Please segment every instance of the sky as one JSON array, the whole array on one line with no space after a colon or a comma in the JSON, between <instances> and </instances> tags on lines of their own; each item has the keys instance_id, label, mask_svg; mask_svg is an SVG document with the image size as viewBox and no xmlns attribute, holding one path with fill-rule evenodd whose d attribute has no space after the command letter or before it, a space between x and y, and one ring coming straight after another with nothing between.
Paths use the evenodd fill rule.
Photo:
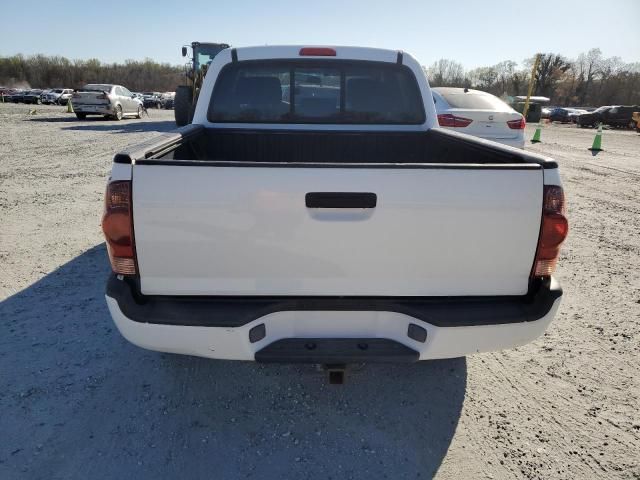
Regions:
<instances>
[{"instance_id":1,"label":"sky","mask_svg":"<svg viewBox=\"0 0 640 480\"><path fill-rule=\"evenodd\" d=\"M405 0L327 0L306 2L298 0L245 0L125 1L60 0L27 7L20 2L7 2L3 5L0 23L0 56L41 53L77 59L95 58L107 62L149 58L162 62L181 65L180 47L193 41L227 43L235 46L292 44L319 45L353 45L400 49L410 53L426 66L441 58L448 58L461 63L467 68L492 65L508 58L519 63L539 52L554 52L573 58L591 48L599 47L605 57L619 56L626 62L640 62L640 0L455 0L451 1Z\"/></svg>"}]
</instances>

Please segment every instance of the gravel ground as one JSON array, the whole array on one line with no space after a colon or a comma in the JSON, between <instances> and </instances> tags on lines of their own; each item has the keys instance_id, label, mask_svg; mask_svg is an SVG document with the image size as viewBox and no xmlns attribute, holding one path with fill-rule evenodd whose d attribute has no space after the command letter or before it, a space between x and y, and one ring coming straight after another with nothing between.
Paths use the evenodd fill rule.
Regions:
<instances>
[{"instance_id":1,"label":"gravel ground","mask_svg":"<svg viewBox=\"0 0 640 480\"><path fill-rule=\"evenodd\" d=\"M640 281L640 135L629 131L605 131L602 152L595 156L588 151L594 131L553 125L544 127L541 144L526 147L558 159L569 202L571 232L557 273L565 289L565 300L550 330L537 341L523 348L447 361L426 362L409 366L370 366L351 373L345 386L329 386L323 376L308 366L264 366L250 363L214 361L149 352L128 344L113 326L103 299L104 282L109 270L99 225L105 183L114 151L172 128L172 111L150 111L150 118L118 122L99 119L78 121L61 107L37 107L37 115L27 116L28 106L0 105L0 479L197 478L387 478L391 479L528 478L640 478L639 356Z\"/></svg>"}]
</instances>

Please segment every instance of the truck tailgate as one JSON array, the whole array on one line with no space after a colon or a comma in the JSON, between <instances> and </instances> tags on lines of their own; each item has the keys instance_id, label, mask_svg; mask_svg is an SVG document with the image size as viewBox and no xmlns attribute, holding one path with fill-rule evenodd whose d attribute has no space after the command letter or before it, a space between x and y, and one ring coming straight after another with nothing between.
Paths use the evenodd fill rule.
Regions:
<instances>
[{"instance_id":1,"label":"truck tailgate","mask_svg":"<svg viewBox=\"0 0 640 480\"><path fill-rule=\"evenodd\" d=\"M164 165L143 163L134 165L132 186L134 229L142 293L152 295L276 295L409 296L520 295L526 294L540 228L544 170L536 165L462 166L447 168L434 165L333 167L279 166ZM308 207L308 193L374 193L376 207L326 208L321 207L349 207L349 196L310 196L321 202L313 208ZM354 196L365 201L373 196Z\"/></svg>"}]
</instances>

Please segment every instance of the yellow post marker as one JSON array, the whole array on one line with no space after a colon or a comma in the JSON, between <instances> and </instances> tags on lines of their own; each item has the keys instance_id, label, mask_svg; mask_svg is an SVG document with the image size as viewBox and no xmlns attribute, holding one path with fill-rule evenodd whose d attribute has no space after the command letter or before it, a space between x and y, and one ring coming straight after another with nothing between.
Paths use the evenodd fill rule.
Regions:
<instances>
[{"instance_id":1,"label":"yellow post marker","mask_svg":"<svg viewBox=\"0 0 640 480\"><path fill-rule=\"evenodd\" d=\"M73 107L72 104L71 99L69 99L67 105L67 113L74 113Z\"/></svg>"},{"instance_id":2,"label":"yellow post marker","mask_svg":"<svg viewBox=\"0 0 640 480\"><path fill-rule=\"evenodd\" d=\"M535 60L532 68L530 81L529 84L528 91L523 110L523 115L526 120L530 102L530 98L533 92L535 73L540 62L541 54L536 54Z\"/></svg>"}]
</instances>

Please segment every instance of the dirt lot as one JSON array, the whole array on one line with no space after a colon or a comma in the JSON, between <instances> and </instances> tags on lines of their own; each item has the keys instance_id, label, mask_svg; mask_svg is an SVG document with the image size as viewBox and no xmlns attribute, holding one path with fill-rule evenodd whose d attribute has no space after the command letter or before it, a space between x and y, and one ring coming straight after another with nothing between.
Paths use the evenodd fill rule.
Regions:
<instances>
[{"instance_id":1,"label":"dirt lot","mask_svg":"<svg viewBox=\"0 0 640 480\"><path fill-rule=\"evenodd\" d=\"M331 386L310 366L261 366L152 353L127 344L112 324L103 299L104 282L109 269L99 227L103 190L114 151L173 127L171 111L151 111L151 118L121 121L77 120L61 107L39 107L35 116L27 116L27 107L0 104L0 479L195 478L306 478L335 479L494 478L640 478L640 386L640 135L627 131L606 131L603 152L594 157L588 150L594 131L548 125L542 133L543 143L529 148L558 159L568 198L571 229L558 273L566 298L548 333L533 344L509 351L406 366L367 367L352 374L344 387Z\"/></svg>"}]
</instances>

